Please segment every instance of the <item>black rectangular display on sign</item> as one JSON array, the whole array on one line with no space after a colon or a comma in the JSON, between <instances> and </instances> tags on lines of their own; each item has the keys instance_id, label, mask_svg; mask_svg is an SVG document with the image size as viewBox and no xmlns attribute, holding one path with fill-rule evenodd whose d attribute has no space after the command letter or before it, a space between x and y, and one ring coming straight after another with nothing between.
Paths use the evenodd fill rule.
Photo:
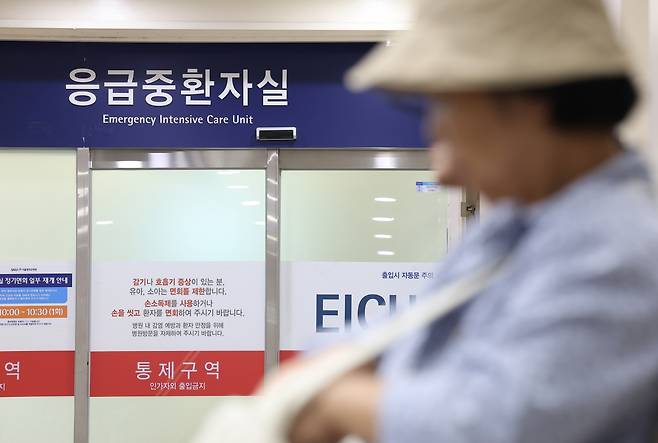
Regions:
<instances>
[{"instance_id":1,"label":"black rectangular display on sign","mask_svg":"<svg viewBox=\"0 0 658 443\"><path fill-rule=\"evenodd\" d=\"M296 128L292 127L287 128L257 128L256 134L259 141L292 141L296 140Z\"/></svg>"}]
</instances>

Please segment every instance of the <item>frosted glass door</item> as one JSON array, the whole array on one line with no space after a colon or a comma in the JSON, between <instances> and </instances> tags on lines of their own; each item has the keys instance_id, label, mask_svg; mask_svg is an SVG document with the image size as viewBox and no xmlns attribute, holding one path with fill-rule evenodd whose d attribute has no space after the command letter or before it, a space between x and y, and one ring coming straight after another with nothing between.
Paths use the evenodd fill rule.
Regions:
<instances>
[{"instance_id":1,"label":"frosted glass door","mask_svg":"<svg viewBox=\"0 0 658 443\"><path fill-rule=\"evenodd\" d=\"M92 245L90 434L92 443L119 442L124 443L152 441L178 443L189 439L209 409L219 402L250 401L247 396L263 375L265 286L265 172L261 170L109 170L92 172Z\"/></svg>"},{"instance_id":2,"label":"frosted glass door","mask_svg":"<svg viewBox=\"0 0 658 443\"><path fill-rule=\"evenodd\" d=\"M291 353L305 349L312 341L330 339L336 335L364 327L379 317L409 305L426 288L432 285L436 264L446 252L448 192L434 183L433 173L428 171L283 171L281 194L281 351L284 359Z\"/></svg>"},{"instance_id":3,"label":"frosted glass door","mask_svg":"<svg viewBox=\"0 0 658 443\"><path fill-rule=\"evenodd\" d=\"M76 192L76 155L74 150L22 150L0 150L0 286L0 442L28 443L45 441L53 443L69 443L73 441L73 400L75 320Z\"/></svg>"}]
</instances>

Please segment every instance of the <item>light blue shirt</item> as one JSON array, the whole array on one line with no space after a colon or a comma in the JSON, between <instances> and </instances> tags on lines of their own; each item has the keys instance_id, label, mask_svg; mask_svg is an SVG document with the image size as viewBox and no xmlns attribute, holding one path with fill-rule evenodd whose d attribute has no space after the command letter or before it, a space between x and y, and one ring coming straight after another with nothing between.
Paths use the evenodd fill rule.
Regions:
<instances>
[{"instance_id":1,"label":"light blue shirt","mask_svg":"<svg viewBox=\"0 0 658 443\"><path fill-rule=\"evenodd\" d=\"M506 269L492 285L467 306L412 337L403 339L382 358L378 370L384 381L383 399L378 412L378 442L383 443L636 443L653 441L648 435L657 423L658 389L658 214L654 208L648 171L635 153L625 152L547 200L529 208L507 203L499 204L482 224L473 228L460 247L443 262L438 280L445 282L462 277L493 258L508 255Z\"/></svg>"}]
</instances>

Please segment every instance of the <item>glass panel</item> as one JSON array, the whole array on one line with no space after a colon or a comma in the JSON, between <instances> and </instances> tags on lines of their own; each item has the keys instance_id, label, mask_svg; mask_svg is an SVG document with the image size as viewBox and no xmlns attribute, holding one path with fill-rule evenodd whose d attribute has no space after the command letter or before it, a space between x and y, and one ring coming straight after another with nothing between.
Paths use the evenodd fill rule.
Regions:
<instances>
[{"instance_id":1,"label":"glass panel","mask_svg":"<svg viewBox=\"0 0 658 443\"><path fill-rule=\"evenodd\" d=\"M0 224L0 274L9 274L0 278L0 392L0 442L27 442L46 441L56 443L70 443L73 439L73 369L75 337L74 276L76 233L76 158L74 150L1 150L0 155L0 199L3 215ZM44 274L54 274L47 278Z\"/></svg>"},{"instance_id":2,"label":"glass panel","mask_svg":"<svg viewBox=\"0 0 658 443\"><path fill-rule=\"evenodd\" d=\"M264 343L265 259L265 171L163 170L93 171L92 176L92 249L91 388L90 432L93 443L154 441L177 443L189 439L210 407L218 402L250 401L247 395L262 376Z\"/></svg>"},{"instance_id":3,"label":"glass panel","mask_svg":"<svg viewBox=\"0 0 658 443\"><path fill-rule=\"evenodd\" d=\"M306 347L309 342L363 327L378 317L413 302L422 289L431 284L436 263L446 253L448 191L434 184L433 173L428 171L283 171L281 183L281 255L281 346L283 358Z\"/></svg>"}]
</instances>

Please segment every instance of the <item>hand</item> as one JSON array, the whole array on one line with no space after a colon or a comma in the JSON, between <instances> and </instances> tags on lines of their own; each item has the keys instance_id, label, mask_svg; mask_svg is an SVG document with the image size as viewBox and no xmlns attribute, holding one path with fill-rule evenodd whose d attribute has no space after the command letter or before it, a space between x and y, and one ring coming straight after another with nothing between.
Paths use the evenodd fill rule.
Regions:
<instances>
[{"instance_id":1,"label":"hand","mask_svg":"<svg viewBox=\"0 0 658 443\"><path fill-rule=\"evenodd\" d=\"M292 426L289 436L290 443L336 443L348 435L354 435L369 441L374 440L376 421L376 412L380 397L381 383L372 366L350 372L342 377L318 395L299 415Z\"/></svg>"}]
</instances>

